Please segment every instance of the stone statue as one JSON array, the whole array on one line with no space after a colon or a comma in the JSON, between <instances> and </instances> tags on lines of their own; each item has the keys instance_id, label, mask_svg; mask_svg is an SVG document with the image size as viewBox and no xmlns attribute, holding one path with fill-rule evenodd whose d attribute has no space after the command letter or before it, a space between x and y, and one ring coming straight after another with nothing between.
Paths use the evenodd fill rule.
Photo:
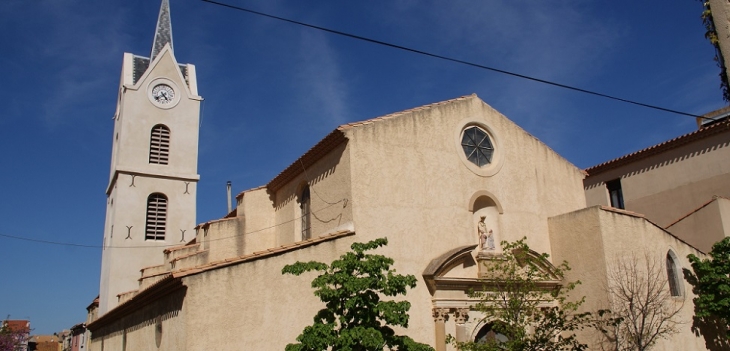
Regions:
<instances>
[{"instance_id":1,"label":"stone statue","mask_svg":"<svg viewBox=\"0 0 730 351\"><path fill-rule=\"evenodd\" d=\"M494 237L493 232L490 228L488 231L485 221L486 216L481 216L478 225L478 233L480 242L480 246L481 250L495 250Z\"/></svg>"}]
</instances>

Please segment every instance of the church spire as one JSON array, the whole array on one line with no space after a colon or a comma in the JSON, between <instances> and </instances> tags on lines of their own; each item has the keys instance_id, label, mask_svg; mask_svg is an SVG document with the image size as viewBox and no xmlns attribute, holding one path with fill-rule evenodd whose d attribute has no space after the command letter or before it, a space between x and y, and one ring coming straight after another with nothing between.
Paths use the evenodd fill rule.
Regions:
<instances>
[{"instance_id":1,"label":"church spire","mask_svg":"<svg viewBox=\"0 0 730 351\"><path fill-rule=\"evenodd\" d=\"M150 57L150 61L153 61L167 43L169 43L172 50L173 46L170 13L169 0L162 0L152 49Z\"/></svg>"}]
</instances>

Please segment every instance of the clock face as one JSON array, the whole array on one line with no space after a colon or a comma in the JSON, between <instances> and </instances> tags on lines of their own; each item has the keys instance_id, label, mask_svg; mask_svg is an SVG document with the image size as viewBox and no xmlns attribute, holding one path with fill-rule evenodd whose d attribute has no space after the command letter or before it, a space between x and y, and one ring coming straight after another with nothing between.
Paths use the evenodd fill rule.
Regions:
<instances>
[{"instance_id":1,"label":"clock face","mask_svg":"<svg viewBox=\"0 0 730 351\"><path fill-rule=\"evenodd\" d=\"M158 84L152 89L151 93L151 97L159 104L165 105L171 103L175 96L175 92L172 87L166 84Z\"/></svg>"}]
</instances>

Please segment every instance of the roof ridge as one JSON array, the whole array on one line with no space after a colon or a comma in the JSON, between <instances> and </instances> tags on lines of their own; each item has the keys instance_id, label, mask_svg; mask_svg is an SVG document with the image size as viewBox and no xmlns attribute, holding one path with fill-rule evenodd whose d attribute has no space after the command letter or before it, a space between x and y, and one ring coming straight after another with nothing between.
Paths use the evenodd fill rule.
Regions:
<instances>
[{"instance_id":1,"label":"roof ridge","mask_svg":"<svg viewBox=\"0 0 730 351\"><path fill-rule=\"evenodd\" d=\"M364 120L344 124L340 125L337 129L342 131L353 128L383 120L391 119L399 116L419 111L430 109L439 106L451 103L458 101L466 100L477 97L476 93L472 93L472 94L446 100L423 105L400 111Z\"/></svg>"},{"instance_id":2,"label":"roof ridge","mask_svg":"<svg viewBox=\"0 0 730 351\"><path fill-rule=\"evenodd\" d=\"M344 131L354 128L384 120L415 112L429 109L458 101L478 98L477 94L471 94L443 101L420 106L405 110L396 112L365 120L340 125L309 149L271 180L266 186L270 191L274 192L281 186L292 179L300 173L303 168L308 168L342 143L348 141ZM242 195L240 193L237 198Z\"/></svg>"}]
</instances>

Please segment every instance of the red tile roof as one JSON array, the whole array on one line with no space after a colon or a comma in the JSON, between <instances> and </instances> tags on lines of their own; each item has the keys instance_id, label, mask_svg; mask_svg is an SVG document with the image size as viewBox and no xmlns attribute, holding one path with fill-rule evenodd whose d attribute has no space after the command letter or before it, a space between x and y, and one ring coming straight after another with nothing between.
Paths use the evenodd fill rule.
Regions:
<instances>
[{"instance_id":1,"label":"red tile roof","mask_svg":"<svg viewBox=\"0 0 730 351\"><path fill-rule=\"evenodd\" d=\"M585 169L586 172L591 176L643 159L672 149L677 148L692 142L718 134L725 132L730 131L730 119L728 119L708 125L697 130L655 145L620 157Z\"/></svg>"},{"instance_id":2,"label":"red tile roof","mask_svg":"<svg viewBox=\"0 0 730 351\"><path fill-rule=\"evenodd\" d=\"M24 332L29 333L30 331L30 322L27 320L6 320L2 322L6 327L12 331L17 332Z\"/></svg>"}]
</instances>

